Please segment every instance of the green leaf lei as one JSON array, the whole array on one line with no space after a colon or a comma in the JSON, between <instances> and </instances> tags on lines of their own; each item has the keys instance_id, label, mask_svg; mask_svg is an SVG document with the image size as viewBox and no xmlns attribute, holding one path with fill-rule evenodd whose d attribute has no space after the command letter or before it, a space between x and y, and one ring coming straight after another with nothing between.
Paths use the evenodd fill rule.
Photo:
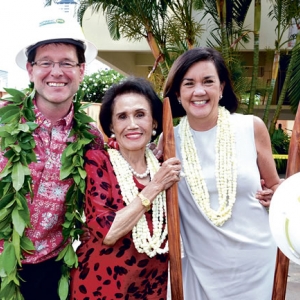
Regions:
<instances>
[{"instance_id":1,"label":"green leaf lei","mask_svg":"<svg viewBox=\"0 0 300 300\"><path fill-rule=\"evenodd\" d=\"M0 299L11 300L24 300L19 289L21 279L18 273L18 268L22 266L21 262L24 252L30 253L35 249L33 243L24 234L26 228L30 227L30 215L26 197L29 193L33 200L32 179L28 165L37 159L34 151L35 143L32 133L36 128L33 100L35 93L34 89L28 96L22 91L11 89L5 89L9 96L2 100L9 101L8 105L0 109L0 150L5 152L4 156L9 160L0 174L0 240L4 240L4 249L0 257L0 276L1 280L0 293ZM77 256L72 246L72 242L81 234L84 194L86 173L83 166L84 162L83 157L86 146L92 142L95 137L90 131L90 123L94 121L83 111L88 105L81 105L80 100L82 95L77 94L74 103L74 116L73 127L69 136L76 136L75 142L69 143L62 155L62 163L60 179L73 178L73 182L66 195L65 205L66 209L65 219L62 226L64 241L67 245L60 253L57 260L63 260L62 276L59 282L58 292L61 300L66 299L69 291L69 277L70 269L78 266Z\"/></svg>"}]
</instances>

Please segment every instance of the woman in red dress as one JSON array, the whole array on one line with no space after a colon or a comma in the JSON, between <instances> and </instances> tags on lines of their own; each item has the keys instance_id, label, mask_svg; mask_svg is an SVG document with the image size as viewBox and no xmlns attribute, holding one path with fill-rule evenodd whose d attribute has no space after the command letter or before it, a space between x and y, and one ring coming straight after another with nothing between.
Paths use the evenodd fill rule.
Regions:
<instances>
[{"instance_id":1,"label":"woman in red dress","mask_svg":"<svg viewBox=\"0 0 300 300\"><path fill-rule=\"evenodd\" d=\"M103 98L100 116L101 125L106 135L111 136L107 150L89 150L86 155L87 186L85 208L86 220L91 237L78 248L79 267L71 272L71 300L92 300L96 299L107 300L126 299L163 300L167 299L168 261L168 254L166 208L165 190L180 180L181 162L176 158L172 158L164 162L161 166L147 145L152 140L156 138L162 131L162 104L149 82L141 78L130 78L109 89Z\"/></svg>"}]
</instances>

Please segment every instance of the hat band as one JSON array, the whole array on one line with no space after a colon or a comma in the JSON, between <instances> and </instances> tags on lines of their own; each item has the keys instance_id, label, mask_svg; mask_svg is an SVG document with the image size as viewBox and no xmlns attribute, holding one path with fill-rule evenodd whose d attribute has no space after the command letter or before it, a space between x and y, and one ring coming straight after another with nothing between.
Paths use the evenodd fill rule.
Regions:
<instances>
[{"instance_id":1,"label":"hat band","mask_svg":"<svg viewBox=\"0 0 300 300\"><path fill-rule=\"evenodd\" d=\"M33 50L39 47L39 46L54 43L62 43L71 44L79 47L85 50L86 48L85 44L81 41L72 39L67 39L61 38L63 39L55 39L45 40L37 43L33 45L28 47L26 50L26 55L28 58L29 53Z\"/></svg>"}]
</instances>

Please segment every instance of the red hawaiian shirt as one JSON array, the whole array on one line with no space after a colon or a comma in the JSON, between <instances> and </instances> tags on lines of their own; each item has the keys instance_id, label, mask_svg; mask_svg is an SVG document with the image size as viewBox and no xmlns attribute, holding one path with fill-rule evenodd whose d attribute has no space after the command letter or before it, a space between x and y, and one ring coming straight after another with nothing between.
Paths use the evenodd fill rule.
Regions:
<instances>
[{"instance_id":1,"label":"red hawaiian shirt","mask_svg":"<svg viewBox=\"0 0 300 300\"><path fill-rule=\"evenodd\" d=\"M28 194L27 200L31 218L31 228L26 229L26 235L33 243L36 249L31 255L25 254L23 263L37 263L56 256L63 248L62 224L64 220L65 209L64 204L66 194L73 181L72 179L60 181L61 157L63 152L66 147L68 142L74 141L74 137L69 138L69 134L72 128L74 112L73 106L68 115L58 121L53 125L45 117L35 105L34 110L36 117L35 123L39 125L33 134L36 145L35 150L37 162L29 165L33 182L33 187L34 197L32 202ZM99 130L93 126L91 132L97 136L95 143L92 148L103 149L103 137ZM0 151L0 171L5 167L7 160ZM0 253L3 249L3 241L0 241Z\"/></svg>"}]
</instances>

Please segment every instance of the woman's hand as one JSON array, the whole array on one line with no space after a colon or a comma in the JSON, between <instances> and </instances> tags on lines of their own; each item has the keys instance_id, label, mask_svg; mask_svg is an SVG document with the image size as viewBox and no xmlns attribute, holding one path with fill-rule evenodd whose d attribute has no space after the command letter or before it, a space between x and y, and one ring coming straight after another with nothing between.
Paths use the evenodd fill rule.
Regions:
<instances>
[{"instance_id":1,"label":"woman's hand","mask_svg":"<svg viewBox=\"0 0 300 300\"><path fill-rule=\"evenodd\" d=\"M83 243L89 241L90 237L90 232L88 227L82 226L83 233L80 236L79 240Z\"/></svg>"},{"instance_id":2,"label":"woman's hand","mask_svg":"<svg viewBox=\"0 0 300 300\"><path fill-rule=\"evenodd\" d=\"M162 163L161 167L157 173L155 175L151 183L152 183L159 186L159 190L162 191L167 189L177 182L181 179L181 162L175 157L169 159Z\"/></svg>"},{"instance_id":3,"label":"woman's hand","mask_svg":"<svg viewBox=\"0 0 300 300\"><path fill-rule=\"evenodd\" d=\"M149 143L148 147L153 153L158 160L162 160L163 158L163 154L162 149L159 149L157 145L153 142Z\"/></svg>"},{"instance_id":4,"label":"woman's hand","mask_svg":"<svg viewBox=\"0 0 300 300\"><path fill-rule=\"evenodd\" d=\"M261 179L261 183L262 189L261 191L257 191L256 196L256 197L259 201L264 207L269 207L271 202L274 191L273 190L266 187L264 179ZM280 179L280 183L284 181L284 179Z\"/></svg>"},{"instance_id":5,"label":"woman's hand","mask_svg":"<svg viewBox=\"0 0 300 300\"><path fill-rule=\"evenodd\" d=\"M256 196L256 197L259 201L264 207L269 207L270 205L271 200L273 195L273 190L269 189L265 186L265 182L262 178L261 180L261 185L262 189L261 191L257 191Z\"/></svg>"}]
</instances>

